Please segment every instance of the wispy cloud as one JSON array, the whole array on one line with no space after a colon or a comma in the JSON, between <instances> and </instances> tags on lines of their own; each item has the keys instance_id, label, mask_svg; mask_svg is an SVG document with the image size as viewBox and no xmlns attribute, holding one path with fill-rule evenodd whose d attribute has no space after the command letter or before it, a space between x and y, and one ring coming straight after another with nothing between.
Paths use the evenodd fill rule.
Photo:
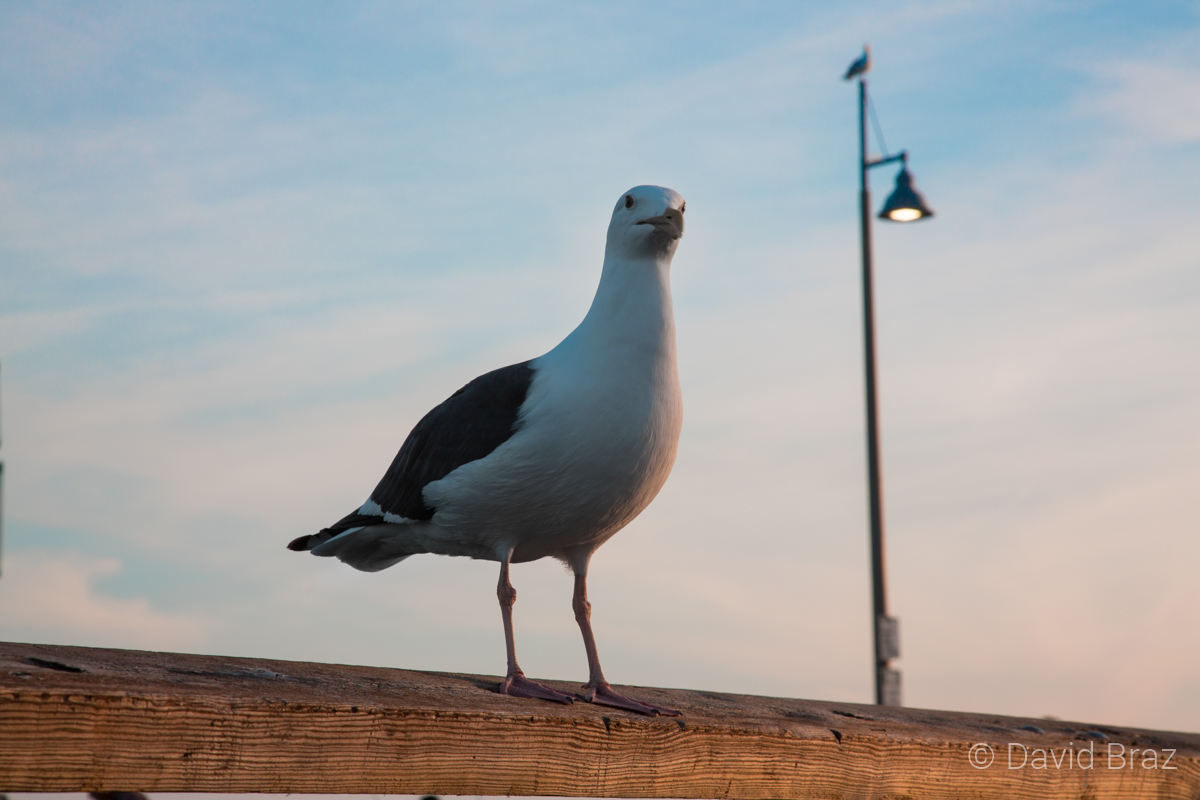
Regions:
<instances>
[{"instance_id":1,"label":"wispy cloud","mask_svg":"<svg viewBox=\"0 0 1200 800\"><path fill-rule=\"evenodd\" d=\"M1175 143L1194 143L1200 141L1200 65L1149 61L1123 61L1101 66L1096 71L1105 86L1082 102L1082 108L1103 118L1110 124L1151 140ZM1192 47L1200 46L1200 37L1196 37Z\"/></svg>"},{"instance_id":2,"label":"wispy cloud","mask_svg":"<svg viewBox=\"0 0 1200 800\"><path fill-rule=\"evenodd\" d=\"M112 579L120 572L121 565L116 559L89 557L78 553L31 550L25 550L6 556L3 579L0 583L0 637L14 641L57 642L65 641L83 645L167 650L196 648L206 643L210 622L194 611L171 613L156 609L145 597L119 597L103 591L97 584L103 580Z\"/></svg>"}]
</instances>

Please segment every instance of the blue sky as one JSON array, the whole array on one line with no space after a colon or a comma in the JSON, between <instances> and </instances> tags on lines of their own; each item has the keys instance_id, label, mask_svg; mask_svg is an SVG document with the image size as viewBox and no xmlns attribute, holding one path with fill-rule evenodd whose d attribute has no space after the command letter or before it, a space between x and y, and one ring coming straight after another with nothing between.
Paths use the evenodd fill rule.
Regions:
<instances>
[{"instance_id":1,"label":"blue sky","mask_svg":"<svg viewBox=\"0 0 1200 800\"><path fill-rule=\"evenodd\" d=\"M594 622L609 678L625 682L868 702L870 694L854 87L837 79L867 40L874 45L873 97L890 148L909 150L911 170L939 216L927 223L876 227L878 330L891 604L900 619L907 704L1200 731L1200 640L1193 583L1200 552L1200 238L1200 8L1196 4L935 2L838 4L461 4L7 4L0 8L0 307L6 509L0 638L496 673L504 664L493 565L425 556L374 576L282 549L289 538L324 526L361 503L418 417L474 375L546 352L578 322L592 297L613 200L635 183L667 184L688 198L689 226L673 270L687 420L675 473L655 505L598 553L593 569ZM554 563L516 568L518 648L530 675L584 680L585 661L569 606L570 578ZM893 172L873 173L876 204L888 194Z\"/></svg>"}]
</instances>

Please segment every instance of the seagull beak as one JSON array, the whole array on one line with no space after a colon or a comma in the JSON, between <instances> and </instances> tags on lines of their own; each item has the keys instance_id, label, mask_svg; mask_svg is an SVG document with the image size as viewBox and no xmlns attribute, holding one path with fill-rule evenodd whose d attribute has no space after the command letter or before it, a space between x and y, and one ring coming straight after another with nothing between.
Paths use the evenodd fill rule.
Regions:
<instances>
[{"instance_id":1,"label":"seagull beak","mask_svg":"<svg viewBox=\"0 0 1200 800\"><path fill-rule=\"evenodd\" d=\"M651 225L658 231L666 234L672 239L678 239L682 237L684 226L683 214L679 209L669 208L661 215L639 221L637 225Z\"/></svg>"}]
</instances>

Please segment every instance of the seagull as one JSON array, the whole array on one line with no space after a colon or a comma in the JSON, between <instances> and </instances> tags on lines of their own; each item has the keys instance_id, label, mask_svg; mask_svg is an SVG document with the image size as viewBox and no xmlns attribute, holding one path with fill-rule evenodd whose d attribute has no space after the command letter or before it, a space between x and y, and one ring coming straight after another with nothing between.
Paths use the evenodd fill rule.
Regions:
<instances>
[{"instance_id":1,"label":"seagull","mask_svg":"<svg viewBox=\"0 0 1200 800\"><path fill-rule=\"evenodd\" d=\"M617 202L610 221L600 282L591 306L581 323L555 348L536 358L486 373L462 387L418 422L376 488L359 508L331 526L291 541L289 549L337 559L359 570L375 573L416 554L431 553L500 562L498 594L507 649L507 674L498 691L507 695L568 703L575 698L526 678L516 659L512 615L516 592L509 579L510 564L550 557L562 561L574 574L573 608L584 642L590 675L581 695L585 701L650 715L679 715L677 711L634 700L616 692L603 677L591 624L586 585L589 562L594 551L646 508L663 486L674 464L682 422L669 268L683 233L686 202L672 189L647 185L629 189Z\"/></svg>"},{"instance_id":2,"label":"seagull","mask_svg":"<svg viewBox=\"0 0 1200 800\"><path fill-rule=\"evenodd\" d=\"M871 47L868 42L864 46L862 55L850 65L842 79L849 81L857 76L863 75L870 71L873 64L871 52Z\"/></svg>"}]
</instances>

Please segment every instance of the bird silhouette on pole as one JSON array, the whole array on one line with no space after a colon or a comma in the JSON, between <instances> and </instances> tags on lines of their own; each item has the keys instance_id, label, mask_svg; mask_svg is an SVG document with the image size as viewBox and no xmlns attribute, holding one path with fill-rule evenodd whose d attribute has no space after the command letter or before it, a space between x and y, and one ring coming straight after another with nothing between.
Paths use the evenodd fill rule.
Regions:
<instances>
[{"instance_id":1,"label":"bird silhouette on pole","mask_svg":"<svg viewBox=\"0 0 1200 800\"><path fill-rule=\"evenodd\" d=\"M871 47L869 43L864 45L863 53L858 59L851 64L842 79L849 81L856 77L867 74L872 67L872 63Z\"/></svg>"}]
</instances>

